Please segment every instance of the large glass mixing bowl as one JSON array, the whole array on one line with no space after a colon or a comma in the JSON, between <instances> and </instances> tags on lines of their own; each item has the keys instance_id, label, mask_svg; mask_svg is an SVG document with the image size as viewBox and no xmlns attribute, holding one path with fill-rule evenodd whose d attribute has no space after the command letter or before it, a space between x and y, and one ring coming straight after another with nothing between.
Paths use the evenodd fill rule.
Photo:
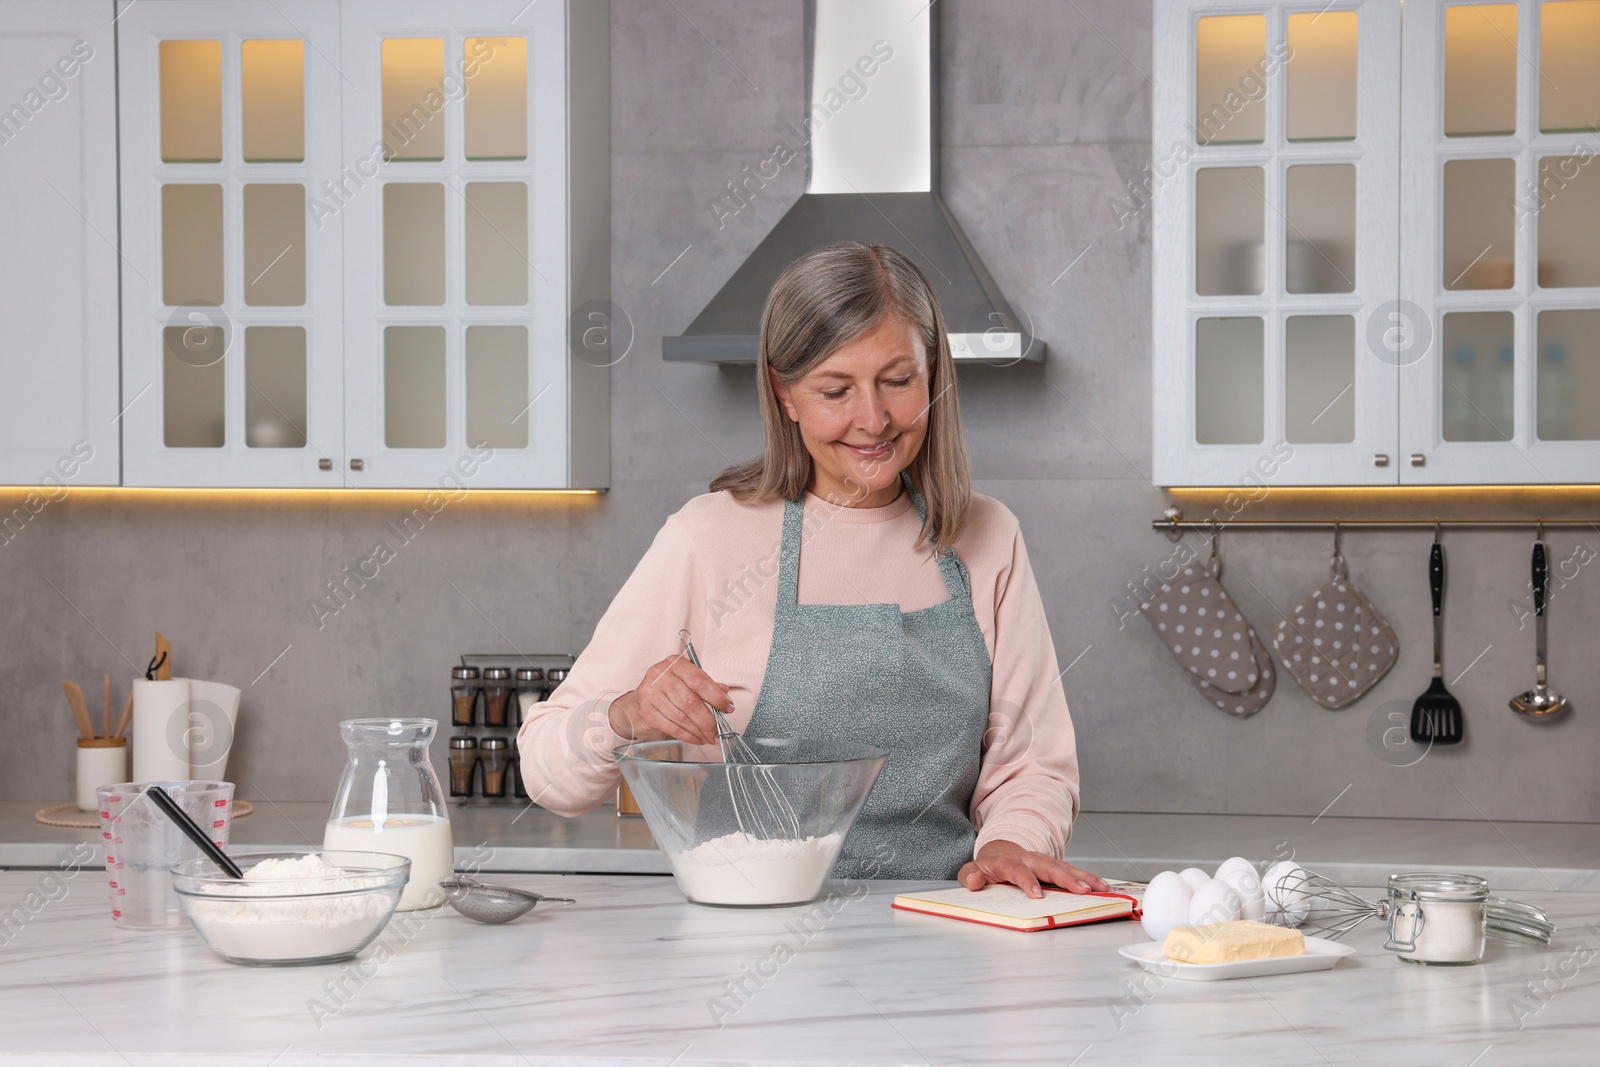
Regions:
<instances>
[{"instance_id":1,"label":"large glass mixing bowl","mask_svg":"<svg viewBox=\"0 0 1600 1067\"><path fill-rule=\"evenodd\" d=\"M657 843L667 855L680 890L693 903L735 906L775 906L805 903L817 898L850 830L889 753L881 748L852 742L790 739L749 741L760 763L750 764L699 761L678 741L635 742L616 749L614 755Z\"/></svg>"}]
</instances>

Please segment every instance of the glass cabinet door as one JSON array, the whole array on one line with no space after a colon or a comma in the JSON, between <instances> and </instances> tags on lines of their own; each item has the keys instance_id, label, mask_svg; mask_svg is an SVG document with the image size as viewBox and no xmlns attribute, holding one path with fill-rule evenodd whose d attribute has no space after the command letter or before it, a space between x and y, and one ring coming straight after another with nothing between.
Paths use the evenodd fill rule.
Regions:
<instances>
[{"instance_id":1,"label":"glass cabinet door","mask_svg":"<svg viewBox=\"0 0 1600 1067\"><path fill-rule=\"evenodd\" d=\"M1155 482L1166 485L1234 485L1249 479L1295 484L1384 484L1394 482L1395 366L1372 348L1370 333L1396 292L1397 240L1399 18L1396 4L1372 2L1243 5L1198 3L1157 5L1156 68L1171 73L1155 83L1153 162L1146 183L1155 222Z\"/></svg>"},{"instance_id":2,"label":"glass cabinet door","mask_svg":"<svg viewBox=\"0 0 1600 1067\"><path fill-rule=\"evenodd\" d=\"M118 58L123 212L124 482L131 485L338 486L344 464L341 383L341 231L337 215L319 215L315 207L340 167L339 76L325 58L336 53L338 25L327 4L290 0L273 5L145 0L120 6Z\"/></svg>"},{"instance_id":3,"label":"glass cabinet door","mask_svg":"<svg viewBox=\"0 0 1600 1067\"><path fill-rule=\"evenodd\" d=\"M1419 312L1430 346L1401 368L1403 480L1420 483L1519 483L1592 482L1600 465L1600 348L1593 340L1600 317L1600 141L1600 0L1562 0L1483 3L1413 0L1404 7L1406 124L1402 298Z\"/></svg>"},{"instance_id":4,"label":"glass cabinet door","mask_svg":"<svg viewBox=\"0 0 1600 1067\"><path fill-rule=\"evenodd\" d=\"M345 210L347 254L372 267L352 274L347 288L346 357L350 479L357 485L434 485L452 477L471 488L510 484L563 485L566 418L563 231L540 233L551 203L560 211L562 160L537 152L536 145L564 142L562 82L540 74L560 70L560 5L533 6L509 24L516 8L483 1L443 6L419 0L344 0L345 131L374 154Z\"/></svg>"}]
</instances>

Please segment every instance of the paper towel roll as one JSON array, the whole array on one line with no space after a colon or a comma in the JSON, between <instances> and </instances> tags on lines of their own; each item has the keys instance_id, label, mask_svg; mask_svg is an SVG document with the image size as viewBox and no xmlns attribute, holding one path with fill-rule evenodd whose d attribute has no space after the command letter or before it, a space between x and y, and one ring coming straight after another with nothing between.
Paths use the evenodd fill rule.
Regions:
<instances>
[{"instance_id":1,"label":"paper towel roll","mask_svg":"<svg viewBox=\"0 0 1600 1067\"><path fill-rule=\"evenodd\" d=\"M225 781L226 764L233 740L241 693L237 687L208 680L188 679L190 690L188 742L191 777L202 780Z\"/></svg>"},{"instance_id":2,"label":"paper towel roll","mask_svg":"<svg viewBox=\"0 0 1600 1067\"><path fill-rule=\"evenodd\" d=\"M134 708L132 729L133 733L132 779L138 782L191 780L188 744L191 683L186 679L158 680L136 679L133 683Z\"/></svg>"}]
</instances>

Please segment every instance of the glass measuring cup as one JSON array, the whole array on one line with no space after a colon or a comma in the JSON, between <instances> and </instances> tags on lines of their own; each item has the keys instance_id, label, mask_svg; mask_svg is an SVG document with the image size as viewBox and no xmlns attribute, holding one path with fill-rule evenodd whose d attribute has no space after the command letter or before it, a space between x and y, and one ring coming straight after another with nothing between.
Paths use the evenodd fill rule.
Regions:
<instances>
[{"instance_id":1,"label":"glass measuring cup","mask_svg":"<svg viewBox=\"0 0 1600 1067\"><path fill-rule=\"evenodd\" d=\"M209 833L219 848L227 844L231 827L233 782L181 780L107 785L96 788L110 896L112 921L121 928L156 929L187 926L171 881L170 869L179 862L199 857L202 853L145 793L151 785L159 785L184 812Z\"/></svg>"}]
</instances>

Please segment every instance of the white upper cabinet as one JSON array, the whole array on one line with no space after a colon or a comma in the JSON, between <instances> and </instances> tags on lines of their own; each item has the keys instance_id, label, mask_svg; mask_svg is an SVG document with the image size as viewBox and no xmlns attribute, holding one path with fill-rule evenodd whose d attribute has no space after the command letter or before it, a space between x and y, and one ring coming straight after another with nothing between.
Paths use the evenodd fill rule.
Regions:
<instances>
[{"instance_id":1,"label":"white upper cabinet","mask_svg":"<svg viewBox=\"0 0 1600 1067\"><path fill-rule=\"evenodd\" d=\"M8 0L0 5L0 202L7 204L0 258L0 306L4 311L4 337L0 341L0 484L42 486L38 500L58 497L64 485L117 485L120 479L117 331L117 245L115 83L116 61L110 4L80 0ZM15 537L22 519L7 513L0 542Z\"/></svg>"},{"instance_id":2,"label":"white upper cabinet","mask_svg":"<svg viewBox=\"0 0 1600 1067\"><path fill-rule=\"evenodd\" d=\"M340 74L329 60L338 54L337 6L314 0L276 0L270 5L221 0L145 0L123 7L119 20L123 246L123 386L127 484L169 486L339 486L345 448L342 390L342 241L337 217L325 225L311 219L306 208L318 185L341 165Z\"/></svg>"},{"instance_id":3,"label":"white upper cabinet","mask_svg":"<svg viewBox=\"0 0 1600 1067\"><path fill-rule=\"evenodd\" d=\"M1594 482L1600 467L1600 234L1600 177L1586 165L1600 152L1594 129L1600 117L1600 0L1479 4L1428 0L1365 2L1247 4L1157 0L1153 149L1155 482L1170 486L1234 484L1249 475L1281 486Z\"/></svg>"},{"instance_id":4,"label":"white upper cabinet","mask_svg":"<svg viewBox=\"0 0 1600 1067\"><path fill-rule=\"evenodd\" d=\"M150 385L153 399L127 427L129 484L368 487L591 488L608 484L609 358L571 338L574 320L605 305L609 285L607 4L461 2L144 0L124 7L122 22L125 391Z\"/></svg>"},{"instance_id":5,"label":"white upper cabinet","mask_svg":"<svg viewBox=\"0 0 1600 1067\"><path fill-rule=\"evenodd\" d=\"M1563 483L1600 481L1600 162L1600 0L1474 4L1413 0L1406 4L1402 297L1431 335L1429 352L1401 368L1401 452L1423 459L1424 467L1401 469L1405 482L1474 482Z\"/></svg>"},{"instance_id":6,"label":"white upper cabinet","mask_svg":"<svg viewBox=\"0 0 1600 1067\"><path fill-rule=\"evenodd\" d=\"M472 478L471 485L590 485L573 479L569 434L573 404L603 369L574 359L569 341L576 285L594 287L593 280L574 277L572 239L608 239L568 233L569 195L592 196L596 174L578 174L569 190L567 144L599 134L607 153L605 113L573 115L566 77L567 13L560 4L531 5L511 24L517 5L479 0L444 5L428 0L343 0L344 130L354 156L350 189L337 197L348 254L364 268L347 272L345 324L347 439L353 485L435 484L469 447L486 447L493 458Z\"/></svg>"},{"instance_id":7,"label":"white upper cabinet","mask_svg":"<svg viewBox=\"0 0 1600 1067\"><path fill-rule=\"evenodd\" d=\"M1393 455L1396 427L1395 368L1369 353L1364 331L1397 290L1399 14L1391 0L1340 4L1157 3L1152 192L1154 219L1154 480L1163 485L1224 485L1262 476L1276 484L1379 484L1394 481L1393 467L1374 465L1375 454Z\"/></svg>"}]
</instances>

